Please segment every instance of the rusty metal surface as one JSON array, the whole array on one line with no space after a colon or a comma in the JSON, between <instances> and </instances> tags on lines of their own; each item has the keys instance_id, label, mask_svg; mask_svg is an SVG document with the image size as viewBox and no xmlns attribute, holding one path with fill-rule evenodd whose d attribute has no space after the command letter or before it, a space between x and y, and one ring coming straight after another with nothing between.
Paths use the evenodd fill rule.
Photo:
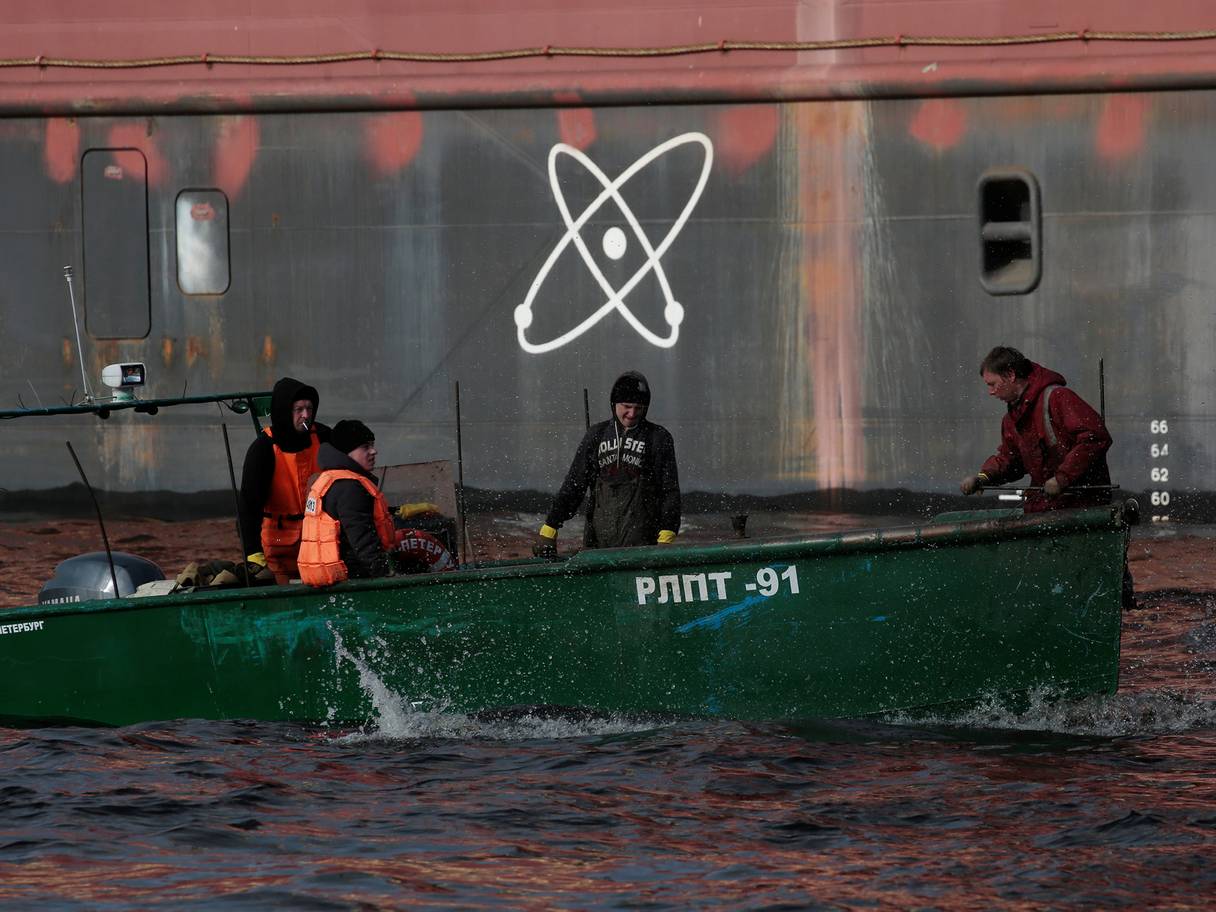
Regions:
<instances>
[{"instance_id":1,"label":"rusty metal surface","mask_svg":"<svg viewBox=\"0 0 1216 912\"><path fill-rule=\"evenodd\" d=\"M672 68L649 104L594 109L565 94L558 105L511 109L513 82L493 96L480 70L457 77L503 107L417 110L398 86L399 111L317 111L306 80L278 99L291 113L0 118L0 335L0 403L52 404L79 394L80 373L61 268L105 269L86 256L80 161L108 150L137 150L146 162L150 328L146 338L86 339L88 375L117 360L145 360L157 396L264 387L288 373L321 389L321 421L357 416L373 425L388 461L454 457L453 382L462 382L467 480L478 487L554 489L582 432L582 387L589 387L593 418L605 414L608 385L626 367L647 372L655 389L654 418L674 431L685 488L762 493L838 486L948 491L995 446L999 408L985 398L974 367L992 344L1009 343L1062 372L1095 403L1098 358L1105 358L1114 475L1125 487L1181 497L1212 489L1216 321L1206 291L1215 281L1216 189L1205 154L1216 126L1216 95L1209 91L1101 94L946 97L771 104L663 105L657 99L708 74ZM46 454L70 434L92 477L114 490L223 488L227 473L214 413L7 428L0 466L8 489L70 483L73 467ZM1029 168L1042 186L1044 271L1040 287L1028 297L991 298L978 283L977 178L991 167ZM204 296L183 292L177 202L184 190L221 194L228 205L229 287ZM684 315L675 345L654 345L616 311L556 350L530 353L517 338L519 308L536 288L527 338L551 341L611 299L619 294L640 324L662 334L671 299ZM580 228L588 257L568 242L548 161L561 145L556 183L573 221L598 204ZM660 279L622 207L603 188L634 168L621 193L664 268ZM654 154L685 133L704 137L713 153L703 188L697 190L706 147L688 142ZM759 90L780 94L796 83L744 67ZM841 93L838 68L815 71ZM610 78L642 82L644 74L622 68ZM1168 56L1177 77L1189 58ZM799 34L822 30L803 16Z\"/></svg>"},{"instance_id":2,"label":"rusty metal surface","mask_svg":"<svg viewBox=\"0 0 1216 912\"><path fill-rule=\"evenodd\" d=\"M451 5L425 2L397 10L359 8L340 12L321 2L215 3L187 11L139 0L126 0L100 8L68 1L0 9L0 59L81 58L96 60L196 55L200 63L128 70L0 67L0 112L14 114L108 114L531 106L956 95L1145 89L1212 85L1216 80L1212 41L1072 41L1004 46L922 47L901 46L804 52L740 51L685 56L552 58L430 63L370 60L306 65L290 69L262 64L202 64L202 55L298 56L388 49L443 53L553 46L643 48L727 40L783 42L902 36L1036 36L1103 31L1168 33L1212 28L1211 7L1198 0L1171 0L1151 5L1123 0L1103 4L966 0L821 0L668 4L658 8L633 0L608 6L599 1Z\"/></svg>"}]
</instances>

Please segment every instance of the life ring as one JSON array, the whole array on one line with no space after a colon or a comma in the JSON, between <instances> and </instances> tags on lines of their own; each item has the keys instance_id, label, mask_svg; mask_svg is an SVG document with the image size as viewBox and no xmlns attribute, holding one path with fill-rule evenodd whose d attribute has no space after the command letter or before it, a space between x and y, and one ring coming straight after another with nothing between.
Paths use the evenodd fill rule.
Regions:
<instances>
[{"instance_id":1,"label":"life ring","mask_svg":"<svg viewBox=\"0 0 1216 912\"><path fill-rule=\"evenodd\" d=\"M394 561L400 571L408 573L429 572L441 572L457 569L457 564L451 553L435 536L418 529L397 529L396 534L397 543L394 553Z\"/></svg>"}]
</instances>

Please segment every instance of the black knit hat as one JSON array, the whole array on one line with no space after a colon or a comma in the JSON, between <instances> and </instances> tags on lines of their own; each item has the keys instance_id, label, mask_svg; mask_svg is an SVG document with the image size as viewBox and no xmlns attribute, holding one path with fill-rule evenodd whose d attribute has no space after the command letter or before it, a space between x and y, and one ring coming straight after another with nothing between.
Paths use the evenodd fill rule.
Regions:
<instances>
[{"instance_id":1,"label":"black knit hat","mask_svg":"<svg viewBox=\"0 0 1216 912\"><path fill-rule=\"evenodd\" d=\"M634 403L648 407L651 400L651 394L649 385L645 377L637 371L627 371L614 382L610 396L610 404L614 406L619 402Z\"/></svg>"},{"instance_id":2,"label":"black knit hat","mask_svg":"<svg viewBox=\"0 0 1216 912\"><path fill-rule=\"evenodd\" d=\"M375 438L373 433L362 421L351 419L345 419L336 423L332 429L329 441L331 445L343 453L348 454L362 445L374 442Z\"/></svg>"}]
</instances>

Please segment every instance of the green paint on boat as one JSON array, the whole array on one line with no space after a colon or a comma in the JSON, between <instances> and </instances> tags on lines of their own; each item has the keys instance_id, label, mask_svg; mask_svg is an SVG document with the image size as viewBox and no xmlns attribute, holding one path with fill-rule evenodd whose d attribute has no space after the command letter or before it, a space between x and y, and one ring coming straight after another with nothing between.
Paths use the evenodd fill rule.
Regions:
<instances>
[{"instance_id":1,"label":"green paint on boat","mask_svg":"<svg viewBox=\"0 0 1216 912\"><path fill-rule=\"evenodd\" d=\"M342 724L374 724L387 705L469 712L516 706L555 705L607 712L786 720L928 710L996 696L1010 701L1036 690L1075 696L1116 690L1121 624L1120 587L1130 526L1121 507L1025 516L996 511L945 518L925 525L789 539L583 552L562 562L505 562L443 574L350 582L321 591L299 585L19 608L0 615L0 665L4 670L0 718L23 726L58 721L113 725L174 718L285 720Z\"/></svg>"}]
</instances>

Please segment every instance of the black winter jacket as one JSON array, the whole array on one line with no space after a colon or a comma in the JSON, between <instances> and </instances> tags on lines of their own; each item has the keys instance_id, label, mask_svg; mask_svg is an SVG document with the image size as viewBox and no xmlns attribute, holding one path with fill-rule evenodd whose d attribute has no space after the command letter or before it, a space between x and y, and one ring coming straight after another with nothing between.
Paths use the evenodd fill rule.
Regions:
<instances>
[{"instance_id":1,"label":"black winter jacket","mask_svg":"<svg viewBox=\"0 0 1216 912\"><path fill-rule=\"evenodd\" d=\"M585 541L589 547L615 547L623 542L607 540L594 527L596 481L641 479L641 522L645 528L635 530L639 538L652 545L661 530L679 531L681 515L681 499L673 438L666 428L643 419L633 428L627 430L613 417L589 428L579 445L571 465L546 520L547 525L558 528L576 513L586 494L590 490Z\"/></svg>"},{"instance_id":2,"label":"black winter jacket","mask_svg":"<svg viewBox=\"0 0 1216 912\"><path fill-rule=\"evenodd\" d=\"M322 509L340 523L339 557L346 564L350 578L382 577L392 574L390 557L383 547L375 526L374 515L374 498L360 483L349 479L339 479L333 483L322 500ZM318 452L318 467L323 471L330 469L349 470L375 481L375 477L329 443L322 443Z\"/></svg>"},{"instance_id":3,"label":"black winter jacket","mask_svg":"<svg viewBox=\"0 0 1216 912\"><path fill-rule=\"evenodd\" d=\"M315 409L320 403L316 389L293 378L283 377L273 387L271 407L271 427L273 438L260 433L250 445L245 456L241 477L239 521L243 540L250 553L261 551L261 527L265 505L270 495L276 462L274 450L276 446L289 453L304 450L311 445L313 434L322 442L329 440L330 428L316 423L308 434L296 433L292 420L292 405L300 399L311 399Z\"/></svg>"}]
</instances>

